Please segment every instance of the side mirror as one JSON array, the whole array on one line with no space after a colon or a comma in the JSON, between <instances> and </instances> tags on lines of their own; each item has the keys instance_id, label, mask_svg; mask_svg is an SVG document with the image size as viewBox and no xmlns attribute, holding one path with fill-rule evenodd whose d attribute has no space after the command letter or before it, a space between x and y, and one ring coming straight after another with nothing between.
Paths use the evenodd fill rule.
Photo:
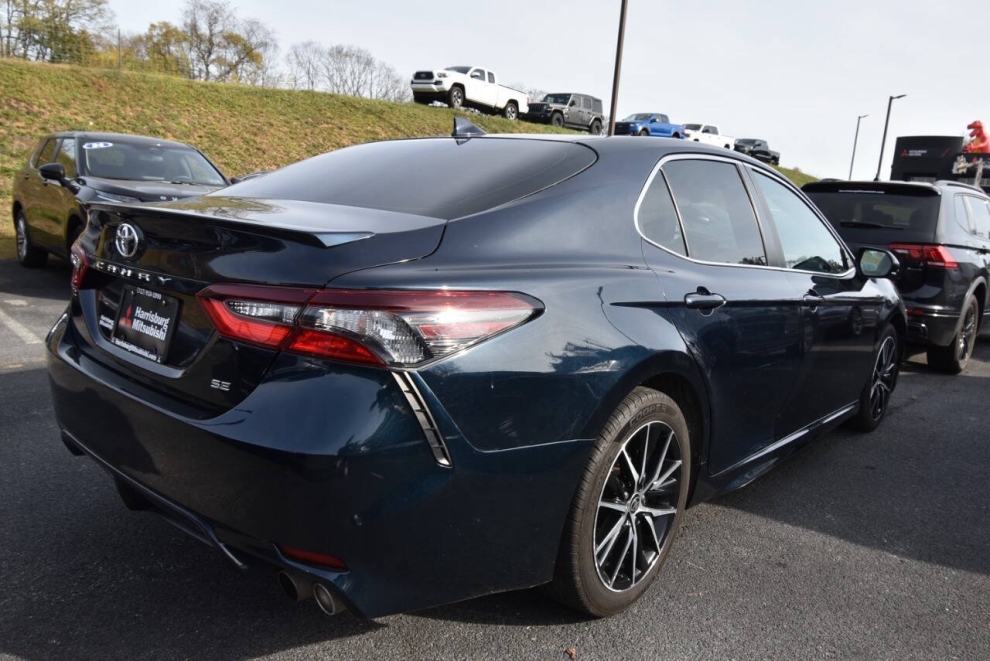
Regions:
<instances>
[{"instance_id":1,"label":"side mirror","mask_svg":"<svg viewBox=\"0 0 990 661\"><path fill-rule=\"evenodd\" d=\"M241 182L243 180L239 177L231 177L229 180L230 184L233 185Z\"/></svg>"},{"instance_id":2,"label":"side mirror","mask_svg":"<svg viewBox=\"0 0 990 661\"><path fill-rule=\"evenodd\" d=\"M882 249L866 248L861 248L858 254L857 269L860 275L867 278L893 278L898 274L900 267L899 261L891 252Z\"/></svg>"},{"instance_id":3,"label":"side mirror","mask_svg":"<svg viewBox=\"0 0 990 661\"><path fill-rule=\"evenodd\" d=\"M40 174L43 179L63 183L65 179L65 170L63 165L59 163L49 163L41 166L39 169Z\"/></svg>"},{"instance_id":4,"label":"side mirror","mask_svg":"<svg viewBox=\"0 0 990 661\"><path fill-rule=\"evenodd\" d=\"M569 103L568 105L569 107L573 107L577 105L577 101L572 99Z\"/></svg>"}]
</instances>

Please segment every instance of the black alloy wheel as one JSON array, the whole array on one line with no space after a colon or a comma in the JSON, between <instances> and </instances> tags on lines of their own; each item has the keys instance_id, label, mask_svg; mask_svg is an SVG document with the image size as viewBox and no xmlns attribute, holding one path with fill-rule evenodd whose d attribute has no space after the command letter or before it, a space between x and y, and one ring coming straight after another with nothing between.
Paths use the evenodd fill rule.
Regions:
<instances>
[{"instance_id":1,"label":"black alloy wheel","mask_svg":"<svg viewBox=\"0 0 990 661\"><path fill-rule=\"evenodd\" d=\"M48 253L41 249L31 245L28 233L26 220L23 211L18 210L15 219L15 230L16 252L19 263L23 266L29 268L35 268L44 266L47 261Z\"/></svg>"},{"instance_id":2,"label":"black alloy wheel","mask_svg":"<svg viewBox=\"0 0 990 661\"><path fill-rule=\"evenodd\" d=\"M853 427L861 431L870 432L877 428L888 411L890 399L897 382L901 357L900 341L896 329L888 325L879 338L874 355L873 368L861 394L858 413L850 422Z\"/></svg>"},{"instance_id":3,"label":"black alloy wheel","mask_svg":"<svg viewBox=\"0 0 990 661\"><path fill-rule=\"evenodd\" d=\"M596 447L577 492L561 545L553 582L546 588L550 595L565 605L591 615L601 617L622 612L638 599L654 581L675 537L686 505L691 473L689 434L685 418L675 401L664 393L641 387L636 389L620 404L596 442Z\"/></svg>"},{"instance_id":4,"label":"black alloy wheel","mask_svg":"<svg viewBox=\"0 0 990 661\"><path fill-rule=\"evenodd\" d=\"M971 297L964 304L959 330L949 345L945 347L930 347L927 353L929 365L941 371L951 374L957 374L964 370L974 350L977 336L979 332L979 306L975 298Z\"/></svg>"}]
</instances>

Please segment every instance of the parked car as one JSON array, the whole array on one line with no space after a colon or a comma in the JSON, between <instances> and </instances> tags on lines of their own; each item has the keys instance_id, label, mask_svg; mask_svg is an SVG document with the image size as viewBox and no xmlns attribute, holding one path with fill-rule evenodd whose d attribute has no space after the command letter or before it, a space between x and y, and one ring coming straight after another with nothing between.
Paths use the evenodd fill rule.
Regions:
<instances>
[{"instance_id":1,"label":"parked car","mask_svg":"<svg viewBox=\"0 0 990 661\"><path fill-rule=\"evenodd\" d=\"M685 139L696 141L727 149L733 149L735 139L721 134L719 128L714 125L689 123L684 125L684 135Z\"/></svg>"},{"instance_id":2,"label":"parked car","mask_svg":"<svg viewBox=\"0 0 990 661\"><path fill-rule=\"evenodd\" d=\"M46 136L39 141L28 162L14 177L12 214L16 237L16 249L19 262L28 268L45 265L49 252L67 258L71 246L86 223L85 205L93 201L126 203L175 200L211 192L227 185L228 181L216 166L201 152L185 144L148 137L112 133L62 132Z\"/></svg>"},{"instance_id":3,"label":"parked car","mask_svg":"<svg viewBox=\"0 0 990 661\"><path fill-rule=\"evenodd\" d=\"M529 112L523 117L528 121L584 130L594 135L600 135L604 121L603 107L601 99L588 95L572 93L555 93L545 95L541 101L529 104Z\"/></svg>"},{"instance_id":4,"label":"parked car","mask_svg":"<svg viewBox=\"0 0 990 661\"><path fill-rule=\"evenodd\" d=\"M73 299L46 339L56 421L71 452L92 456L113 477L127 507L155 509L219 550L232 564L271 563L291 598L314 598L330 614L348 608L370 618L543 583L564 604L599 617L621 612L648 589L670 549L687 506L751 482L801 445L847 420L865 431L880 425L896 383L905 322L903 304L888 277L896 262L886 250L864 249L857 260L802 194L774 171L742 157L696 143L565 136L485 136L475 127L448 137L372 143L334 151L199 198L157 205L93 205L90 224L74 247Z\"/></svg>"},{"instance_id":5,"label":"parked car","mask_svg":"<svg viewBox=\"0 0 990 661\"><path fill-rule=\"evenodd\" d=\"M851 247L884 247L894 252L900 261L901 270L897 283L908 309L907 342L926 350L929 364L950 374L963 370L972 354L978 332L982 328L988 313L988 293L990 254L990 199L981 189L958 183L941 181L934 184L895 182L858 182L832 181L805 184L804 189Z\"/></svg>"},{"instance_id":6,"label":"parked car","mask_svg":"<svg viewBox=\"0 0 990 661\"><path fill-rule=\"evenodd\" d=\"M753 139L745 138L736 140L734 146L735 151L751 156L763 162L778 166L780 162L780 153L770 149L767 142L761 139Z\"/></svg>"},{"instance_id":7,"label":"parked car","mask_svg":"<svg viewBox=\"0 0 990 661\"><path fill-rule=\"evenodd\" d=\"M437 101L446 103L453 108L469 107L488 112L500 113L508 119L513 120L528 112L529 98L524 92L498 84L496 75L493 71L478 67L466 66L452 66L442 70L423 70L415 72L411 84L414 102L428 104Z\"/></svg>"},{"instance_id":8,"label":"parked car","mask_svg":"<svg viewBox=\"0 0 990 661\"><path fill-rule=\"evenodd\" d=\"M684 138L684 126L671 123L667 115L659 113L635 113L615 123L615 135L633 135Z\"/></svg>"}]
</instances>

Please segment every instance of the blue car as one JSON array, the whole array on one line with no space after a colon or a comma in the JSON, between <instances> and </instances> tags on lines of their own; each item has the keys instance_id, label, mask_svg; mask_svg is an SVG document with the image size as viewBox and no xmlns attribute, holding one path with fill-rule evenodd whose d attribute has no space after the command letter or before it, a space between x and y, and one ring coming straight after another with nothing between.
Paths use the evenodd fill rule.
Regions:
<instances>
[{"instance_id":1,"label":"blue car","mask_svg":"<svg viewBox=\"0 0 990 661\"><path fill-rule=\"evenodd\" d=\"M683 125L671 123L667 115L659 113L635 113L615 123L615 135L630 135L645 136L668 137L680 139L685 135Z\"/></svg>"},{"instance_id":2,"label":"blue car","mask_svg":"<svg viewBox=\"0 0 990 661\"><path fill-rule=\"evenodd\" d=\"M745 156L693 143L584 136L486 136L474 128L448 137L378 142L335 151L201 197L154 205L93 203L84 233L73 247L72 300L46 339L56 419L69 451L92 458L111 476L127 508L159 512L239 568L271 566L291 599L313 598L327 614L349 609L367 618L420 609L500 591L543 585L559 602L598 617L625 610L650 587L673 543L686 508L754 480L800 446L845 422L867 431L881 423L896 385L906 313L890 277L898 264L885 250L864 248L856 258L801 192L771 169Z\"/></svg>"}]
</instances>

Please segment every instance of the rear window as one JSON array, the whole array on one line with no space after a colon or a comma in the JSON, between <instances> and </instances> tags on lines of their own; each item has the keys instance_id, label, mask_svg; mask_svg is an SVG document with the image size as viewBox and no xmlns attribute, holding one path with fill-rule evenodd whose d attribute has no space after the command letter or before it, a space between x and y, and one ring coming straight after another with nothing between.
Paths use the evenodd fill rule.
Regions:
<instances>
[{"instance_id":1,"label":"rear window","mask_svg":"<svg viewBox=\"0 0 990 661\"><path fill-rule=\"evenodd\" d=\"M906 194L899 192L888 192L881 189L863 190L839 189L832 191L818 191L806 189L806 193L841 235L857 243L868 243L879 240L896 241L933 241L938 220L940 196L924 189L917 194Z\"/></svg>"},{"instance_id":2,"label":"rear window","mask_svg":"<svg viewBox=\"0 0 990 661\"><path fill-rule=\"evenodd\" d=\"M355 146L315 157L225 189L221 194L225 196L293 200L377 209L447 219L478 213L534 193L574 175L592 164L597 159L594 151L579 144L542 140L487 138L460 140L449 138L388 141Z\"/></svg>"}]
</instances>

